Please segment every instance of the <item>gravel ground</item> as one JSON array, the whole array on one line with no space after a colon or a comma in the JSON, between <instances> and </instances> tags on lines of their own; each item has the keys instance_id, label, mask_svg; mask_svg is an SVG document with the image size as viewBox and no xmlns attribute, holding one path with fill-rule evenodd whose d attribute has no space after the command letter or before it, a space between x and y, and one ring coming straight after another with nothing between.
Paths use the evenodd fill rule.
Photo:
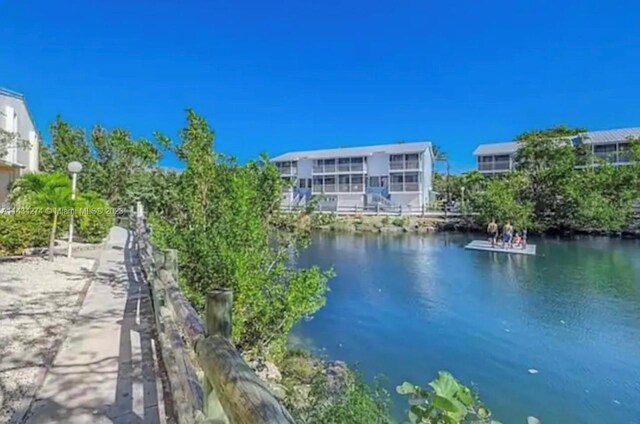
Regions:
<instances>
[{"instance_id":1,"label":"gravel ground","mask_svg":"<svg viewBox=\"0 0 640 424\"><path fill-rule=\"evenodd\" d=\"M57 257L53 263L39 258L24 259L16 262L0 262L0 423L7 423L12 415L30 393L36 383L45 361L51 361L52 345L64 335L73 316L77 311L77 303L79 295L89 278L94 263L94 259Z\"/></svg>"}]
</instances>

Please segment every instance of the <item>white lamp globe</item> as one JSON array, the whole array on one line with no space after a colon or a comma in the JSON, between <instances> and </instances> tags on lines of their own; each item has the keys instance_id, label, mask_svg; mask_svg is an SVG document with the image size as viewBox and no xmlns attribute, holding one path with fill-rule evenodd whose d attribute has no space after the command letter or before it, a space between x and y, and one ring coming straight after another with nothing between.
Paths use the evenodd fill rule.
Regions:
<instances>
[{"instance_id":1,"label":"white lamp globe","mask_svg":"<svg viewBox=\"0 0 640 424\"><path fill-rule=\"evenodd\" d=\"M79 173L82 171L83 167L81 163L76 161L75 161L68 163L68 171L71 173L76 174L74 173Z\"/></svg>"}]
</instances>

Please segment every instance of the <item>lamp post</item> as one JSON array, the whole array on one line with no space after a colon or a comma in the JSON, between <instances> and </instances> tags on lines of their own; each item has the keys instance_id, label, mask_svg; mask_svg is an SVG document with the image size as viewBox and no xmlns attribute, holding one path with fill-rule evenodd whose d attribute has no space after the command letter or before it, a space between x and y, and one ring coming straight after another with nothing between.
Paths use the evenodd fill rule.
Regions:
<instances>
[{"instance_id":1,"label":"lamp post","mask_svg":"<svg viewBox=\"0 0 640 424\"><path fill-rule=\"evenodd\" d=\"M68 170L72 175L72 191L71 198L73 202L76 199L77 175L81 172L83 168L81 163L76 161L68 163ZM70 258L72 254L72 244L74 228L74 213L71 214L69 229L69 233L68 248L67 257Z\"/></svg>"}]
</instances>

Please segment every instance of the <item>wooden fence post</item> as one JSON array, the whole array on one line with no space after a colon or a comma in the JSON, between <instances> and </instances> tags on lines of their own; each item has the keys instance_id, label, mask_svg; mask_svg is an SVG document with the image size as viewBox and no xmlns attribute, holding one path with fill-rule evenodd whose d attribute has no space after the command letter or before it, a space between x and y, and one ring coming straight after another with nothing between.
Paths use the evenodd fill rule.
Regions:
<instances>
[{"instance_id":1,"label":"wooden fence post","mask_svg":"<svg viewBox=\"0 0 640 424\"><path fill-rule=\"evenodd\" d=\"M207 293L205 311L205 331L206 336L218 336L231 342L232 330L232 320L231 322L233 299L233 291L230 289L212 289ZM205 372L203 380L204 404L204 413L206 418L215 422L219 422L224 423L228 422L224 409L214 389Z\"/></svg>"},{"instance_id":2,"label":"wooden fence post","mask_svg":"<svg viewBox=\"0 0 640 424\"><path fill-rule=\"evenodd\" d=\"M164 249L164 262L162 265L164 269L171 273L174 278L176 282L178 282L179 270L178 251L174 249Z\"/></svg>"},{"instance_id":3,"label":"wooden fence post","mask_svg":"<svg viewBox=\"0 0 640 424\"><path fill-rule=\"evenodd\" d=\"M232 327L231 318L233 299L233 291L229 289L214 289L207 292L205 319L205 327L207 336L219 336L228 340L231 340Z\"/></svg>"}]
</instances>

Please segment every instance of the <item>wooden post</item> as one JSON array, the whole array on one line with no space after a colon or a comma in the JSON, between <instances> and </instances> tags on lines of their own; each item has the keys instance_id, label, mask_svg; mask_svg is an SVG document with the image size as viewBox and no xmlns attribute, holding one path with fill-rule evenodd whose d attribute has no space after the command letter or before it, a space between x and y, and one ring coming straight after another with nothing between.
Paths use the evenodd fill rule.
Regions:
<instances>
[{"instance_id":1,"label":"wooden post","mask_svg":"<svg viewBox=\"0 0 640 424\"><path fill-rule=\"evenodd\" d=\"M213 289L207 293L205 317L205 327L207 336L219 336L231 341L232 327L231 318L233 299L233 291L229 289Z\"/></svg>"},{"instance_id":2,"label":"wooden post","mask_svg":"<svg viewBox=\"0 0 640 424\"><path fill-rule=\"evenodd\" d=\"M178 255L178 251L174 249L164 249L164 262L162 267L166 270L169 271L176 281L178 281L179 269Z\"/></svg>"},{"instance_id":3,"label":"wooden post","mask_svg":"<svg viewBox=\"0 0 640 424\"><path fill-rule=\"evenodd\" d=\"M207 292L205 316L205 328L206 336L218 336L231 342L232 328L231 319L233 300L233 291L230 289L213 289ZM205 372L203 385L204 397L204 414L209 419L216 419L224 422L225 413L213 386L207 377Z\"/></svg>"}]
</instances>

